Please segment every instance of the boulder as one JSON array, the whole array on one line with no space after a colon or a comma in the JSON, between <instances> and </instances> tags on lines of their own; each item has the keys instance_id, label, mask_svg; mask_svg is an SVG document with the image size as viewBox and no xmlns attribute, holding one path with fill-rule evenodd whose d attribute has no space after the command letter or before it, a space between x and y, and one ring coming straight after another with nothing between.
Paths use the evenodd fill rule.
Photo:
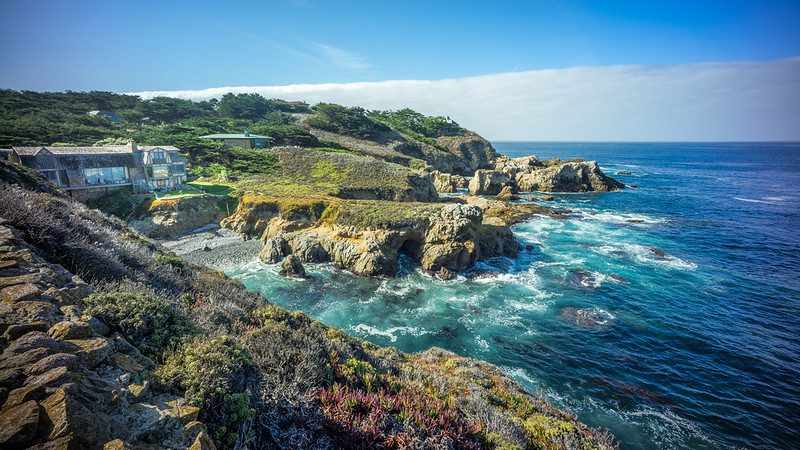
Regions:
<instances>
[{"instance_id":1,"label":"boulder","mask_svg":"<svg viewBox=\"0 0 800 450\"><path fill-rule=\"evenodd\" d=\"M3 410L0 414L0 446L4 447L25 442L34 439L39 422L39 407L35 401L31 400L19 405Z\"/></svg>"},{"instance_id":2,"label":"boulder","mask_svg":"<svg viewBox=\"0 0 800 450\"><path fill-rule=\"evenodd\" d=\"M18 355L9 357L5 354L0 360L0 369L15 368L21 368L23 369L33 364L47 356L52 354L55 352L49 348L35 348Z\"/></svg>"},{"instance_id":3,"label":"boulder","mask_svg":"<svg viewBox=\"0 0 800 450\"><path fill-rule=\"evenodd\" d=\"M22 370L18 368L11 368L7 369L0 370L0 387L12 388L18 385L24 378Z\"/></svg>"},{"instance_id":4,"label":"boulder","mask_svg":"<svg viewBox=\"0 0 800 450\"><path fill-rule=\"evenodd\" d=\"M51 337L44 333L37 331L26 333L26 334L11 343L3 354L4 358L21 355L33 349L44 348L56 353L59 349L59 343Z\"/></svg>"},{"instance_id":5,"label":"boulder","mask_svg":"<svg viewBox=\"0 0 800 450\"><path fill-rule=\"evenodd\" d=\"M205 430L202 430L197 436L193 443L189 449L192 450L217 450L211 438Z\"/></svg>"},{"instance_id":6,"label":"boulder","mask_svg":"<svg viewBox=\"0 0 800 450\"><path fill-rule=\"evenodd\" d=\"M266 241L263 248L259 254L259 259L266 264L274 264L281 261L285 255L289 252L288 243L281 237L274 237L276 238L271 238Z\"/></svg>"},{"instance_id":7,"label":"boulder","mask_svg":"<svg viewBox=\"0 0 800 450\"><path fill-rule=\"evenodd\" d=\"M27 368L26 371L29 376L33 376L40 375L53 369L59 367L65 367L68 369L74 369L78 363L78 357L72 354L64 353L57 353L43 358Z\"/></svg>"},{"instance_id":8,"label":"boulder","mask_svg":"<svg viewBox=\"0 0 800 450\"><path fill-rule=\"evenodd\" d=\"M10 325L6 330L3 337L8 340L14 340L25 334L26 334L32 331L47 332L47 323L40 321L35 322Z\"/></svg>"},{"instance_id":9,"label":"boulder","mask_svg":"<svg viewBox=\"0 0 800 450\"><path fill-rule=\"evenodd\" d=\"M41 402L43 434L49 439L56 439L73 434L80 437L83 442L95 442L97 438L97 417L91 411L67 394L64 389L58 389L54 393Z\"/></svg>"},{"instance_id":10,"label":"boulder","mask_svg":"<svg viewBox=\"0 0 800 450\"><path fill-rule=\"evenodd\" d=\"M574 192L581 192L594 191L605 192L625 187L624 185L613 178L606 175L600 170L596 161L573 160L564 162L556 160L548 162L549 166L525 172L516 173L515 181L520 191Z\"/></svg>"},{"instance_id":11,"label":"boulder","mask_svg":"<svg viewBox=\"0 0 800 450\"><path fill-rule=\"evenodd\" d=\"M307 277L305 270L299 258L293 254L289 254L283 261L281 265L281 269L279 275L290 277L303 278Z\"/></svg>"},{"instance_id":12,"label":"boulder","mask_svg":"<svg viewBox=\"0 0 800 450\"><path fill-rule=\"evenodd\" d=\"M95 367L109 356L113 348L107 339L100 337L95 338L79 339L64 341L70 344L79 361L79 365L90 369Z\"/></svg>"},{"instance_id":13,"label":"boulder","mask_svg":"<svg viewBox=\"0 0 800 450\"><path fill-rule=\"evenodd\" d=\"M143 366L137 362L135 358L129 355L122 353L114 353L110 358L110 365L113 367L135 375L137 375L145 370Z\"/></svg>"},{"instance_id":14,"label":"boulder","mask_svg":"<svg viewBox=\"0 0 800 450\"><path fill-rule=\"evenodd\" d=\"M93 330L89 323L80 321L62 321L54 325L48 330L48 334L55 339L63 340L80 339L90 336L92 334Z\"/></svg>"},{"instance_id":15,"label":"boulder","mask_svg":"<svg viewBox=\"0 0 800 450\"><path fill-rule=\"evenodd\" d=\"M502 191L503 187L511 184L511 180L508 175L502 172L494 170L484 170L482 169L475 172L475 174L469 183L469 193L472 195L497 195Z\"/></svg>"},{"instance_id":16,"label":"boulder","mask_svg":"<svg viewBox=\"0 0 800 450\"><path fill-rule=\"evenodd\" d=\"M506 201L519 200L520 198L516 193L514 188L509 185L505 185L502 189L497 195L494 199Z\"/></svg>"}]
</instances>

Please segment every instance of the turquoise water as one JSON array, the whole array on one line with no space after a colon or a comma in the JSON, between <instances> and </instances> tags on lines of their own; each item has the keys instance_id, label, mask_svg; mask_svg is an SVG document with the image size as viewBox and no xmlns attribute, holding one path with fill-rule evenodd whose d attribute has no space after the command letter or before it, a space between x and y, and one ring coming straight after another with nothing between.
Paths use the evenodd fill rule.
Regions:
<instances>
[{"instance_id":1,"label":"turquoise water","mask_svg":"<svg viewBox=\"0 0 800 450\"><path fill-rule=\"evenodd\" d=\"M412 353L434 345L496 364L531 390L541 389L556 406L575 412L584 423L611 429L625 448L704 448L737 447L792 448L800 441L800 186L800 144L638 144L500 143L494 146L506 155L597 159L606 173L631 172L617 178L638 188L603 194L556 194L553 205L576 211L568 221L539 216L513 228L520 242L535 246L515 260L497 259L484 264L498 273L487 278L471 280L462 277L446 282L429 277L406 259L397 278L385 280L357 277L324 264L305 266L314 279L304 282L278 277L276 267L254 262L229 273L277 304L299 311L380 345L391 345Z\"/></svg>"}]
</instances>

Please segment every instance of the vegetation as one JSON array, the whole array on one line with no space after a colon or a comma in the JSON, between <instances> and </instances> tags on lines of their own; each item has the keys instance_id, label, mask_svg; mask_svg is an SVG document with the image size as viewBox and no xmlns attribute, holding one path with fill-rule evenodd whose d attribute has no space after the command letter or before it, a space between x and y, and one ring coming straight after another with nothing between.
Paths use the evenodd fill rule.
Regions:
<instances>
[{"instance_id":1,"label":"vegetation","mask_svg":"<svg viewBox=\"0 0 800 450\"><path fill-rule=\"evenodd\" d=\"M109 294L93 295L83 299L84 312L89 315L93 315L108 326L113 332L119 332L145 355L157 361L164 352L175 347L184 337L197 334L197 329L191 325L187 317L162 298L124 292L114 292Z\"/></svg>"},{"instance_id":2,"label":"vegetation","mask_svg":"<svg viewBox=\"0 0 800 450\"><path fill-rule=\"evenodd\" d=\"M312 108L318 114L306 120L306 124L313 127L329 131L362 139L377 139L382 132L389 131L389 127L370 118L364 109L359 107L346 107L334 104L320 103Z\"/></svg>"}]
</instances>

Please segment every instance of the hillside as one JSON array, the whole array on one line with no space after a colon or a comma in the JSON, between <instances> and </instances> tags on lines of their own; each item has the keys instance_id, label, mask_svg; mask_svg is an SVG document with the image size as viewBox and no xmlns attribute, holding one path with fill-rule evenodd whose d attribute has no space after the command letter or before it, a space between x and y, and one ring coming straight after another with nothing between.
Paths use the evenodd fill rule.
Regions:
<instances>
[{"instance_id":1,"label":"hillside","mask_svg":"<svg viewBox=\"0 0 800 450\"><path fill-rule=\"evenodd\" d=\"M5 401L0 417L8 425L0 435L3 445L23 448L38 443L95 448L118 438L117 445L153 445L173 448L186 440L185 431L191 428L197 446L212 439L222 448L381 448L606 448L612 445L610 436L589 429L530 393L495 367L435 348L415 356L373 345L308 318L303 313L289 313L221 274L187 262L131 230L127 225L60 194L26 171L0 162L0 250L3 309L0 318L3 374L0 389ZM145 427L132 428L130 412L159 407L161 401L187 405ZM24 367L46 357L54 370L48 378L33 378ZM77 334L56 329L82 330L80 336L107 350L89 352L67 338ZM75 379L94 380L90 391L71 388ZM97 403L114 391L125 395L124 402ZM137 366L111 363L141 353ZM69 361L77 353L77 365L59 360ZM49 414L38 419L39 407ZM62 425L52 427L56 416ZM67 288L71 295L56 294ZM85 424L95 424L87 434Z\"/></svg>"}]
</instances>

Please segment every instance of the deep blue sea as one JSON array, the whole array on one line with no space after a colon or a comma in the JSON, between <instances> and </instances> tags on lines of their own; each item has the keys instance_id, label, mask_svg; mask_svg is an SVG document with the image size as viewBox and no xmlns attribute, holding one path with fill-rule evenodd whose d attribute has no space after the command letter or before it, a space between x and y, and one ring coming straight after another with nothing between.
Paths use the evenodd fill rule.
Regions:
<instances>
[{"instance_id":1,"label":"deep blue sea","mask_svg":"<svg viewBox=\"0 0 800 450\"><path fill-rule=\"evenodd\" d=\"M610 193L558 194L547 204L576 211L567 221L538 216L513 228L520 242L535 246L515 260L493 260L488 264L508 272L472 281L462 277L446 282L430 277L406 260L397 279L360 278L324 264L305 266L315 278L308 282L279 278L276 267L254 262L229 273L277 304L300 311L377 344L414 352L437 346L496 364L532 391L540 389L554 405L577 414L585 424L611 429L624 448L796 448L800 443L800 143L547 143L495 142L495 149L510 156L536 155L543 159L580 157L598 161L605 172L637 187Z\"/></svg>"}]
</instances>

